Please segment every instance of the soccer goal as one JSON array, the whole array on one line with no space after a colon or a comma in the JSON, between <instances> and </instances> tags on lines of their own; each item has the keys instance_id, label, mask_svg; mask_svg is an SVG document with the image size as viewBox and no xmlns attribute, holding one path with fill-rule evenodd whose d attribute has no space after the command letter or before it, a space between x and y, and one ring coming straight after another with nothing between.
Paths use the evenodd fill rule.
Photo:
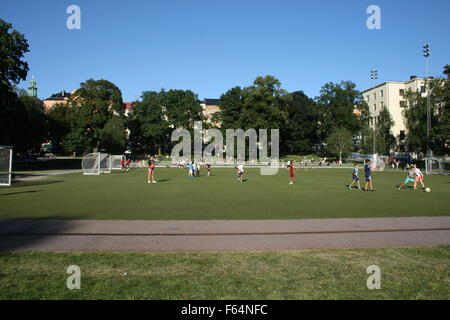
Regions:
<instances>
[{"instance_id":1,"label":"soccer goal","mask_svg":"<svg viewBox=\"0 0 450 320\"><path fill-rule=\"evenodd\" d=\"M121 165L121 161L123 156L121 155L111 155L111 169L114 170L121 170L122 166Z\"/></svg>"},{"instance_id":2,"label":"soccer goal","mask_svg":"<svg viewBox=\"0 0 450 320\"><path fill-rule=\"evenodd\" d=\"M425 159L426 173L429 174L436 174L449 175L450 173L450 159L449 159L445 157L429 157Z\"/></svg>"},{"instance_id":3,"label":"soccer goal","mask_svg":"<svg viewBox=\"0 0 450 320\"><path fill-rule=\"evenodd\" d=\"M91 153L82 158L82 168L83 174L88 175L98 175L102 173L111 173L111 155L104 153Z\"/></svg>"},{"instance_id":4,"label":"soccer goal","mask_svg":"<svg viewBox=\"0 0 450 320\"><path fill-rule=\"evenodd\" d=\"M0 186L10 186L11 184L12 169L12 165L13 147L9 146L1 146L0 144Z\"/></svg>"}]
</instances>

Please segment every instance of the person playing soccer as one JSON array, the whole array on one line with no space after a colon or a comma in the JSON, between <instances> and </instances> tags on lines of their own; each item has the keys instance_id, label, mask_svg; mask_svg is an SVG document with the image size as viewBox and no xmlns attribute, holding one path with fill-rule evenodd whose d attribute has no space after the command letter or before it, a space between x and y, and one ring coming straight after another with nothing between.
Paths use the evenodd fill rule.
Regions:
<instances>
[{"instance_id":1,"label":"person playing soccer","mask_svg":"<svg viewBox=\"0 0 450 320\"><path fill-rule=\"evenodd\" d=\"M421 184L423 189L425 189L425 186L423 182L424 176L422 172L418 167L417 169L417 165L413 165L413 170L415 175L414 188L415 189L417 189L417 182L421 182L419 183Z\"/></svg>"},{"instance_id":2,"label":"person playing soccer","mask_svg":"<svg viewBox=\"0 0 450 320\"><path fill-rule=\"evenodd\" d=\"M294 183L295 176L294 169L294 164L293 160L290 160L288 163L287 167L289 171L289 178L290 180L289 185L293 185Z\"/></svg>"},{"instance_id":3,"label":"person playing soccer","mask_svg":"<svg viewBox=\"0 0 450 320\"><path fill-rule=\"evenodd\" d=\"M365 191L368 191L368 187L370 184L370 187L371 191L375 191L373 188L372 176L371 163L369 160L367 160L365 166L364 166L366 182L365 185Z\"/></svg>"},{"instance_id":4,"label":"person playing soccer","mask_svg":"<svg viewBox=\"0 0 450 320\"><path fill-rule=\"evenodd\" d=\"M236 167L235 168L237 172L238 180L238 182L243 182L244 169L244 165L241 163Z\"/></svg>"},{"instance_id":5,"label":"person playing soccer","mask_svg":"<svg viewBox=\"0 0 450 320\"><path fill-rule=\"evenodd\" d=\"M125 161L123 157L120 162L121 167L121 171L124 172L126 169L125 165Z\"/></svg>"},{"instance_id":6,"label":"person playing soccer","mask_svg":"<svg viewBox=\"0 0 450 320\"><path fill-rule=\"evenodd\" d=\"M150 157L149 161L148 162L148 183L156 183L156 181L154 177L155 165L155 161L153 157Z\"/></svg>"},{"instance_id":7,"label":"person playing soccer","mask_svg":"<svg viewBox=\"0 0 450 320\"><path fill-rule=\"evenodd\" d=\"M409 170L406 178L404 182L398 189L401 190L407 183L412 182L414 183L415 181L415 174L412 166L411 168L410 166L410 170Z\"/></svg>"},{"instance_id":8,"label":"person playing soccer","mask_svg":"<svg viewBox=\"0 0 450 320\"><path fill-rule=\"evenodd\" d=\"M349 184L348 189L352 189L354 183L357 182L358 186L358 189L361 190L361 188L359 178L358 176L359 172L359 167L357 163L356 164L355 162L354 167L352 174L352 181L350 185Z\"/></svg>"},{"instance_id":9,"label":"person playing soccer","mask_svg":"<svg viewBox=\"0 0 450 320\"><path fill-rule=\"evenodd\" d=\"M211 163L207 163L206 165L208 174L206 175L210 176L211 172Z\"/></svg>"}]
</instances>

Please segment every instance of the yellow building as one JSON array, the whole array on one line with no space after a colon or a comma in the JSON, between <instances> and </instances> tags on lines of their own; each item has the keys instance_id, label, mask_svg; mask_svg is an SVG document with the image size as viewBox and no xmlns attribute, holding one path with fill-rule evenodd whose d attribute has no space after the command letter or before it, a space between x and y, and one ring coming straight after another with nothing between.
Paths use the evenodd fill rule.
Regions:
<instances>
[{"instance_id":1,"label":"yellow building","mask_svg":"<svg viewBox=\"0 0 450 320\"><path fill-rule=\"evenodd\" d=\"M426 86L424 78L419 78L415 76L411 76L409 81L387 81L369 89L363 91L363 96L369 107L371 116L370 125L372 126L378 122L380 112L385 106L390 113L395 123L392 129L392 133L396 139L396 147L397 151L404 151L404 142L406 133L405 120L403 115L403 111L406 105L406 101L403 94L409 90L421 92L422 96L426 96Z\"/></svg>"}]
</instances>

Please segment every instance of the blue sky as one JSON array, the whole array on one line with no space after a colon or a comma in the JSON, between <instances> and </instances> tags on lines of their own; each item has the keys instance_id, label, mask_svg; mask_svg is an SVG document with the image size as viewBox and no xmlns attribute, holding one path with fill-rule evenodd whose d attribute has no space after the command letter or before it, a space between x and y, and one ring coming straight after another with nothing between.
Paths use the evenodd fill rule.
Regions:
<instances>
[{"instance_id":1,"label":"blue sky","mask_svg":"<svg viewBox=\"0 0 450 320\"><path fill-rule=\"evenodd\" d=\"M379 82L390 80L407 80L410 75L425 76L425 63L421 52L423 43L431 44L430 75L442 76L442 67L450 62L449 20L450 0L388 0L294 1L238 0L148 0L110 1L98 0L69 1L61 0L3 0L0 9L0 18L12 23L14 28L25 35L29 42L30 51L25 58L29 63L30 69L27 81L34 75L38 84L38 97L45 98L58 91L77 89L80 83L90 78L110 80L122 90L124 101L134 101L146 90L175 89L191 89L202 98L217 98L233 86L249 86L257 76L271 74L280 79L283 87L289 91L302 90L311 97L318 95L322 85L329 81L353 80L361 91L372 85L369 72L374 69L379 70ZM366 27L367 7L372 4L381 7L381 30L370 30ZM73 3L81 8L81 30L68 30L66 8ZM28 83L23 82L18 87L26 87Z\"/></svg>"}]
</instances>

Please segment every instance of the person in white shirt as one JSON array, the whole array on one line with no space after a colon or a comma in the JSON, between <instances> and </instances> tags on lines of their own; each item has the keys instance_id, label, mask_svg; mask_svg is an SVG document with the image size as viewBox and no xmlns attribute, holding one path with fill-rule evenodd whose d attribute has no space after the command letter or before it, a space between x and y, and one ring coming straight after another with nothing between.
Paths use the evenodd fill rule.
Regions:
<instances>
[{"instance_id":1,"label":"person in white shirt","mask_svg":"<svg viewBox=\"0 0 450 320\"><path fill-rule=\"evenodd\" d=\"M415 176L414 185L414 189L418 188L417 187L417 182L420 182L422 186L423 189L425 189L425 184L424 186L423 180L424 176L420 169L415 165L414 164L412 168Z\"/></svg>"},{"instance_id":2,"label":"person in white shirt","mask_svg":"<svg viewBox=\"0 0 450 320\"><path fill-rule=\"evenodd\" d=\"M237 170L238 181L240 182L243 182L244 166L241 162L237 167L234 168Z\"/></svg>"}]
</instances>

